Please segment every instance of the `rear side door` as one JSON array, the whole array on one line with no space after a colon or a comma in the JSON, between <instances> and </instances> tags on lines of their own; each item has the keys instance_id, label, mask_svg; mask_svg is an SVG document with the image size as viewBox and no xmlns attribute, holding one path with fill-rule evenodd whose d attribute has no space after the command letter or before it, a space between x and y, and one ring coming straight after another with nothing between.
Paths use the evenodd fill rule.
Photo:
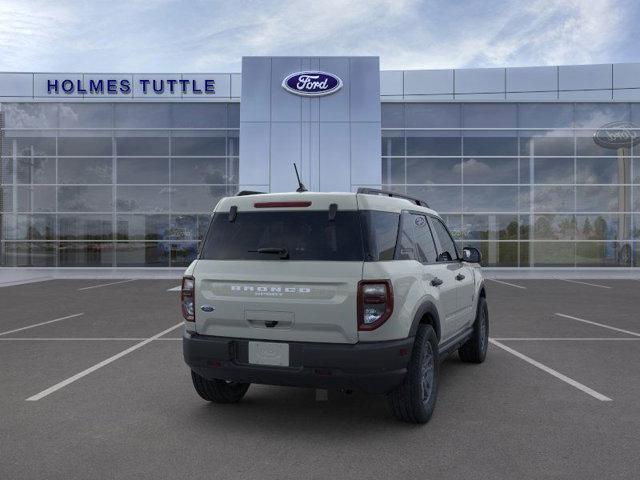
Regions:
<instances>
[{"instance_id":1,"label":"rear side door","mask_svg":"<svg viewBox=\"0 0 640 480\"><path fill-rule=\"evenodd\" d=\"M473 307L474 285L474 274L472 269L463 262L462 262L454 241L450 233L442 221L438 218L430 217L430 222L437 246L437 253L436 262L445 266L452 276L456 295L456 311L452 322L455 333L464 328L469 324L470 315Z\"/></svg>"},{"instance_id":2,"label":"rear side door","mask_svg":"<svg viewBox=\"0 0 640 480\"><path fill-rule=\"evenodd\" d=\"M455 332L455 318L457 311L456 283L452 272L445 264L436 262L437 253L435 244L427 218L424 214L413 212L404 212L402 216L402 225L399 246L399 255L401 260L409 256L422 264L422 279L425 291L434 298L438 299L441 318L441 336L443 341Z\"/></svg>"}]
</instances>

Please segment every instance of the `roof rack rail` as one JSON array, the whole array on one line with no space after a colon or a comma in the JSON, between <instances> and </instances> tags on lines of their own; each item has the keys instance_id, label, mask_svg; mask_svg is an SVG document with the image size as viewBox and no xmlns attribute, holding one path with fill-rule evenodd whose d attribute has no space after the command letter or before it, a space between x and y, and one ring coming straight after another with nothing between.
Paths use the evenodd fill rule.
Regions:
<instances>
[{"instance_id":1,"label":"roof rack rail","mask_svg":"<svg viewBox=\"0 0 640 480\"><path fill-rule=\"evenodd\" d=\"M365 187L359 187L356 193L361 194L382 195L395 198L399 198L411 201L412 202L419 206L429 208L428 204L424 201L417 198L413 197L403 194L385 190L369 188Z\"/></svg>"},{"instance_id":2,"label":"roof rack rail","mask_svg":"<svg viewBox=\"0 0 640 480\"><path fill-rule=\"evenodd\" d=\"M265 194L265 192L257 191L245 190L241 190L234 196L243 196L252 195Z\"/></svg>"}]
</instances>

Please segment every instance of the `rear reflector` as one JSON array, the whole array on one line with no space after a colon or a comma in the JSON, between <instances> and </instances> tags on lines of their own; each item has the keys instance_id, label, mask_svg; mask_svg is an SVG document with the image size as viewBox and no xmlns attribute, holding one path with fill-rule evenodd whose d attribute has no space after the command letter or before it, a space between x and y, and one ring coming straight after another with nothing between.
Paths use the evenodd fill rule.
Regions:
<instances>
[{"instance_id":1,"label":"rear reflector","mask_svg":"<svg viewBox=\"0 0 640 480\"><path fill-rule=\"evenodd\" d=\"M254 203L254 208L284 208L308 207L313 203L310 201L294 201L290 202L264 202Z\"/></svg>"}]
</instances>

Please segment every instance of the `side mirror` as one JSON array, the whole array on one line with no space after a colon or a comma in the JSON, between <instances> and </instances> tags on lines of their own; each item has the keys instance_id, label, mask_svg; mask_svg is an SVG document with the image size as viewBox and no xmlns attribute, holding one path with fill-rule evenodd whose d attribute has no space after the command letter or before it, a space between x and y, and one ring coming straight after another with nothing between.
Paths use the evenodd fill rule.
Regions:
<instances>
[{"instance_id":1,"label":"side mirror","mask_svg":"<svg viewBox=\"0 0 640 480\"><path fill-rule=\"evenodd\" d=\"M463 250L463 261L470 263L481 263L482 257L480 252L477 248L471 247L464 247Z\"/></svg>"},{"instance_id":2,"label":"side mirror","mask_svg":"<svg viewBox=\"0 0 640 480\"><path fill-rule=\"evenodd\" d=\"M445 251L445 252L440 253L436 259L436 262L450 262L453 260L449 252Z\"/></svg>"}]
</instances>

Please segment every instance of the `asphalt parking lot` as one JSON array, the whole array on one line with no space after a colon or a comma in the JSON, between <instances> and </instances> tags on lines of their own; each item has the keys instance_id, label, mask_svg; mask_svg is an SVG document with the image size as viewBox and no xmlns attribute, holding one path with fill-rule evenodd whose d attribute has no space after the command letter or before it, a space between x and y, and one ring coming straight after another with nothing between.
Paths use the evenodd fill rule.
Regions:
<instances>
[{"instance_id":1,"label":"asphalt parking lot","mask_svg":"<svg viewBox=\"0 0 640 480\"><path fill-rule=\"evenodd\" d=\"M441 364L438 405L431 422L421 427L397 422L391 415L383 398L290 388L253 386L239 405L209 405L196 395L181 354L181 321L175 280L108 281L103 280L56 280L0 288L0 479L204 478L257 479L312 478L333 479L356 478L538 478L638 478L640 462L640 280L512 280L487 282L492 342L486 363L479 365L462 364L454 355Z\"/></svg>"}]
</instances>

